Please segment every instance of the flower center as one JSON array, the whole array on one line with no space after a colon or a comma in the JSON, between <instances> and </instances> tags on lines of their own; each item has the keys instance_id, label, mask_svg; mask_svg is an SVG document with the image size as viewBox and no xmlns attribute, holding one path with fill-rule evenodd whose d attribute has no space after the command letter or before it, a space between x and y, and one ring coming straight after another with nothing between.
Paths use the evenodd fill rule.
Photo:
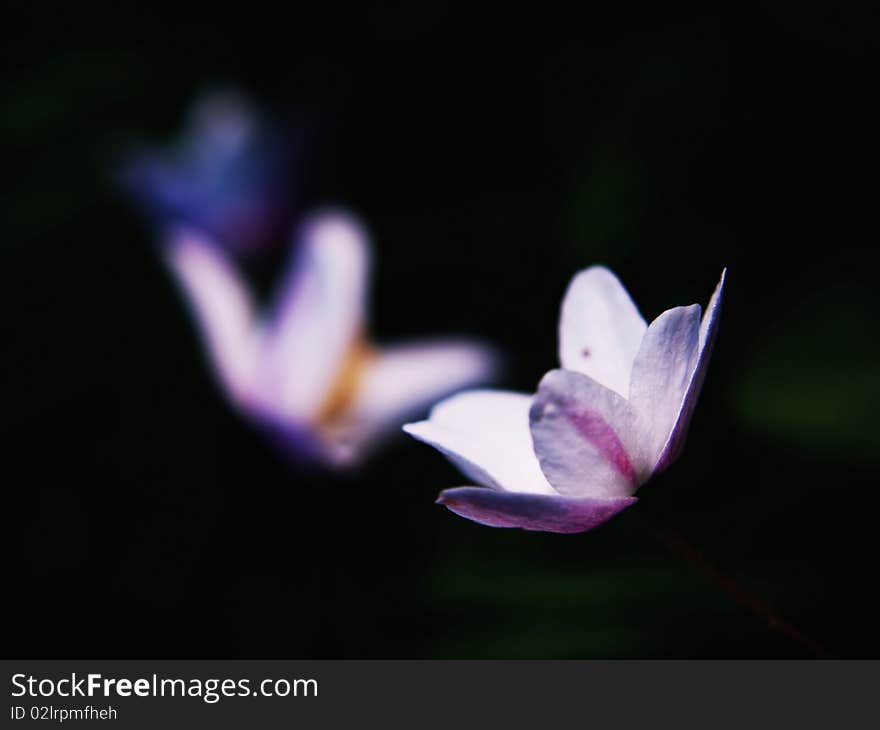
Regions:
<instances>
[{"instance_id":1,"label":"flower center","mask_svg":"<svg viewBox=\"0 0 880 730\"><path fill-rule=\"evenodd\" d=\"M376 351L370 344L362 333L357 333L353 338L334 380L330 387L324 400L318 410L316 420L319 425L328 426L339 420L352 405L360 385L363 374L367 365L378 356Z\"/></svg>"}]
</instances>

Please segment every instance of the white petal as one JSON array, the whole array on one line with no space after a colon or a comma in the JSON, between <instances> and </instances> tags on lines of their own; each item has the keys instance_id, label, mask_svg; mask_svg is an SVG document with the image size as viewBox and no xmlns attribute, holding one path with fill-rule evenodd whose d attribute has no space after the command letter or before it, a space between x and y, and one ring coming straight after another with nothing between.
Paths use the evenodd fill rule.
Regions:
<instances>
[{"instance_id":1,"label":"white petal","mask_svg":"<svg viewBox=\"0 0 880 730\"><path fill-rule=\"evenodd\" d=\"M437 448L452 461L471 479L480 484L509 491L548 494L555 494L555 490L546 482L535 455L529 428L529 414L532 398L524 394L501 391L478 390L459 394L439 403L432 411L428 420L403 426L405 431L416 438Z\"/></svg>"},{"instance_id":2,"label":"white petal","mask_svg":"<svg viewBox=\"0 0 880 730\"><path fill-rule=\"evenodd\" d=\"M178 231L171 235L166 243L165 258L185 296L197 325L211 364L230 398L239 403L247 396L250 388L260 340L251 293L232 264L222 252L203 237L190 232Z\"/></svg>"},{"instance_id":3,"label":"white petal","mask_svg":"<svg viewBox=\"0 0 880 730\"><path fill-rule=\"evenodd\" d=\"M629 295L614 274L604 267L595 266L578 273L570 283L563 302L559 326L559 354L562 367L585 374L624 397L628 394L632 366L647 325Z\"/></svg>"},{"instance_id":4,"label":"white petal","mask_svg":"<svg viewBox=\"0 0 880 730\"><path fill-rule=\"evenodd\" d=\"M331 460L340 463L347 463L361 458L365 450L373 447L384 437L398 432L404 421L418 415L441 398L490 377L494 366L494 357L487 347L466 341L439 341L386 347L365 360L353 401L337 422L326 425L324 429Z\"/></svg>"},{"instance_id":5,"label":"white petal","mask_svg":"<svg viewBox=\"0 0 880 730\"><path fill-rule=\"evenodd\" d=\"M315 217L305 225L294 261L283 287L270 332L269 357L263 376L266 390L271 391L279 411L292 418L311 419L317 414L365 322L365 304L369 263L369 254L366 234L355 220L345 214L331 213Z\"/></svg>"},{"instance_id":6,"label":"white petal","mask_svg":"<svg viewBox=\"0 0 880 730\"><path fill-rule=\"evenodd\" d=\"M352 411L359 420L393 424L397 428L407 417L411 417L443 397L490 377L493 369L493 355L486 347L469 342L455 341L401 345L383 348L375 359L368 362L359 385Z\"/></svg>"},{"instance_id":7,"label":"white petal","mask_svg":"<svg viewBox=\"0 0 880 730\"><path fill-rule=\"evenodd\" d=\"M638 431L638 414L623 397L581 373L556 369L545 375L540 384L531 411L531 429L536 454L544 474L551 485L561 494L572 497L614 497L632 494L649 473Z\"/></svg>"},{"instance_id":8,"label":"white petal","mask_svg":"<svg viewBox=\"0 0 880 730\"><path fill-rule=\"evenodd\" d=\"M699 356L700 305L695 304L687 307L678 307L665 311L649 326L633 366L629 401L639 414L643 437L648 445L648 452L652 469L656 466L676 422Z\"/></svg>"}]
</instances>

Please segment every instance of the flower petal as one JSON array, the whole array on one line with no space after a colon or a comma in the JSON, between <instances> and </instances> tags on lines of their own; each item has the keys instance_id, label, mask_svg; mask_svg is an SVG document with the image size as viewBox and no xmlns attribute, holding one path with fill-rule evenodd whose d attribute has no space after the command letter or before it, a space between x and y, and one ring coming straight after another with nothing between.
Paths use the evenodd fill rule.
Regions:
<instances>
[{"instance_id":1,"label":"flower petal","mask_svg":"<svg viewBox=\"0 0 880 730\"><path fill-rule=\"evenodd\" d=\"M560 496L516 493L476 487L460 487L442 491L437 501L456 514L484 525L495 527L518 527L523 529L561 533L579 533L595 528L638 500L634 497L596 498L592 497L574 498Z\"/></svg>"},{"instance_id":2,"label":"flower petal","mask_svg":"<svg viewBox=\"0 0 880 730\"><path fill-rule=\"evenodd\" d=\"M647 326L632 299L614 274L604 267L596 266L579 272L570 283L563 302L559 326L559 354L562 367L585 374L624 397L628 394L631 368Z\"/></svg>"},{"instance_id":3,"label":"flower petal","mask_svg":"<svg viewBox=\"0 0 880 730\"><path fill-rule=\"evenodd\" d=\"M640 430L647 447L647 455L651 470L655 470L678 417L699 356L700 305L695 304L687 307L678 307L665 311L649 326L633 366L629 401L639 414Z\"/></svg>"},{"instance_id":4,"label":"flower petal","mask_svg":"<svg viewBox=\"0 0 880 730\"><path fill-rule=\"evenodd\" d=\"M235 268L223 253L205 238L191 232L177 231L169 236L164 251L166 262L173 273L186 298L206 349L211 365L230 398L240 404L248 396L252 382L260 340L251 294Z\"/></svg>"},{"instance_id":5,"label":"flower petal","mask_svg":"<svg viewBox=\"0 0 880 730\"><path fill-rule=\"evenodd\" d=\"M555 490L548 484L535 457L529 427L529 410L532 400L530 396L514 392L479 390L459 394L443 401L433 408L428 420L404 425L404 431L416 438L437 448L469 477L480 484L508 491L555 494Z\"/></svg>"},{"instance_id":6,"label":"flower petal","mask_svg":"<svg viewBox=\"0 0 880 730\"><path fill-rule=\"evenodd\" d=\"M366 361L359 376L353 400L334 437L341 453L348 453L350 458L376 442L390 431L397 430L406 419L415 416L442 397L490 377L494 364L494 357L488 348L476 343L463 341L417 343L384 348Z\"/></svg>"},{"instance_id":7,"label":"flower petal","mask_svg":"<svg viewBox=\"0 0 880 730\"><path fill-rule=\"evenodd\" d=\"M283 286L269 334L269 351L264 373L265 388L272 390L276 408L292 418L310 419L316 416L343 366L350 348L354 347L364 325L369 257L366 234L354 219L342 213L326 213L310 219L304 227L299 249Z\"/></svg>"},{"instance_id":8,"label":"flower petal","mask_svg":"<svg viewBox=\"0 0 880 730\"><path fill-rule=\"evenodd\" d=\"M695 406L704 381L709 360L710 360L720 318L721 305L726 274L725 268L711 298L699 328L699 344L697 360L679 409L677 417L656 466L656 471L661 471L668 467L679 455L683 447Z\"/></svg>"},{"instance_id":9,"label":"flower petal","mask_svg":"<svg viewBox=\"0 0 880 730\"><path fill-rule=\"evenodd\" d=\"M622 396L580 373L564 370L554 370L545 375L541 382L530 413L530 424L536 456L548 481L559 493L571 497L610 497L632 494L647 474L637 431L638 415Z\"/></svg>"}]
</instances>

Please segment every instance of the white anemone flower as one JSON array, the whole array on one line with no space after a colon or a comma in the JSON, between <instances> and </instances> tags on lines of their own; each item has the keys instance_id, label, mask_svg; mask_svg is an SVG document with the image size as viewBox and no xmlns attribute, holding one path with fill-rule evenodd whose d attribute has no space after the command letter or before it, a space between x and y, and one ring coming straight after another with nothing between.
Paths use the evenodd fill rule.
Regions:
<instances>
[{"instance_id":1,"label":"white anemone flower","mask_svg":"<svg viewBox=\"0 0 880 730\"><path fill-rule=\"evenodd\" d=\"M699 304L667 309L648 326L615 274L603 267L592 267L575 275L564 298L559 326L559 352L562 368L545 374L535 395L489 390L460 393L436 405L427 420L403 426L406 432L440 450L476 485L443 490L437 501L459 515L485 525L567 533L582 532L594 528L636 501L635 490L678 458L703 383L719 320L725 270L702 319Z\"/></svg>"},{"instance_id":2,"label":"white anemone flower","mask_svg":"<svg viewBox=\"0 0 880 730\"><path fill-rule=\"evenodd\" d=\"M464 340L415 342L376 348L366 340L366 302L371 250L362 226L346 213L328 212L313 217L304 224L294 258L273 307L264 316L258 312L250 289L222 247L191 229L181 229L167 236L164 256L189 306L206 350L207 358L228 400L252 422L270 432L292 455L334 466L346 466L358 461L384 436L397 430L400 424L443 396L486 379L492 371L492 355L484 345Z\"/></svg>"}]
</instances>

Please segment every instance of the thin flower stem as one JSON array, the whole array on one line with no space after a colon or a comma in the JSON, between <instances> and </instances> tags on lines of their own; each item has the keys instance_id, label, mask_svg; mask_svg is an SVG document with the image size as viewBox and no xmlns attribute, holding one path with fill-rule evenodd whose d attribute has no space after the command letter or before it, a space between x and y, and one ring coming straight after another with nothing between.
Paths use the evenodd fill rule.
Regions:
<instances>
[{"instance_id":1,"label":"thin flower stem","mask_svg":"<svg viewBox=\"0 0 880 730\"><path fill-rule=\"evenodd\" d=\"M652 521L652 527L655 534L664 545L691 565L707 579L725 592L738 604L766 622L769 629L778 632L798 644L810 654L818 658L830 658L831 654L821 643L807 636L792 624L784 619L770 606L720 570L706 559L700 551L687 542L680 533Z\"/></svg>"}]
</instances>

